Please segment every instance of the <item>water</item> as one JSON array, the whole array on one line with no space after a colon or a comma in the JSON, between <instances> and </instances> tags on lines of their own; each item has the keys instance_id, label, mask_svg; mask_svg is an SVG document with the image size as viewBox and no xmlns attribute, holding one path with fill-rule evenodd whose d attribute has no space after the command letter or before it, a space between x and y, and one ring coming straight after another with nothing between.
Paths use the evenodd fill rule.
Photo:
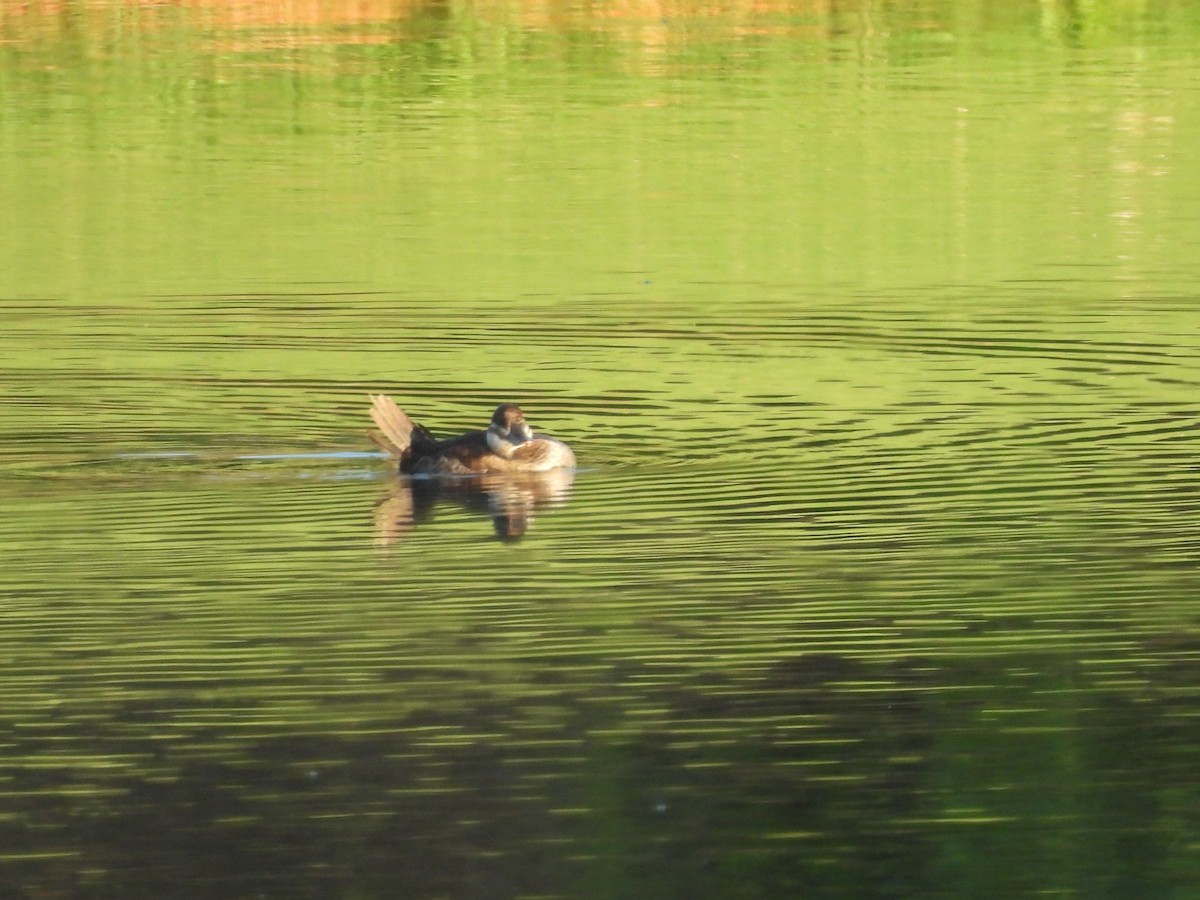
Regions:
<instances>
[{"instance_id":1,"label":"water","mask_svg":"<svg viewBox=\"0 0 1200 900\"><path fill-rule=\"evenodd\" d=\"M89 4L0 14L0 616L7 653L0 658L0 894L16 897L364 897L1189 896L1197 879L1197 385L1200 380L1197 15L1188 4L1005 7L962 2L896 8L620 9L374 5L187 9ZM417 420L442 433L480 426L499 400L520 401L536 426L572 442L582 469L561 485L452 487L398 480L368 441L367 393L391 392ZM519 542L496 540L496 511L527 529Z\"/></svg>"}]
</instances>

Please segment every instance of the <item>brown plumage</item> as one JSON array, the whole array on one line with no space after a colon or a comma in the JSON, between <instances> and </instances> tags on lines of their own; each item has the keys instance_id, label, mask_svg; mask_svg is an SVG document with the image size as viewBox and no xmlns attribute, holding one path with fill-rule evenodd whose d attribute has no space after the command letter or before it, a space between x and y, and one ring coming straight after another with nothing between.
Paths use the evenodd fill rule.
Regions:
<instances>
[{"instance_id":1,"label":"brown plumage","mask_svg":"<svg viewBox=\"0 0 1200 900\"><path fill-rule=\"evenodd\" d=\"M438 440L427 429L415 424L397 404L385 395L372 395L371 416L380 432L370 435L376 444L399 460L400 472L442 475L465 475L512 472L541 472L576 466L574 454L565 443L544 435L535 435L517 404L502 404L497 407L487 430L470 432L445 440Z\"/></svg>"},{"instance_id":2,"label":"brown plumage","mask_svg":"<svg viewBox=\"0 0 1200 900\"><path fill-rule=\"evenodd\" d=\"M385 395L371 395L372 406L370 414L380 432L370 432L371 439L382 449L399 458L403 456L411 442L410 438L415 428L414 423L395 402Z\"/></svg>"}]
</instances>

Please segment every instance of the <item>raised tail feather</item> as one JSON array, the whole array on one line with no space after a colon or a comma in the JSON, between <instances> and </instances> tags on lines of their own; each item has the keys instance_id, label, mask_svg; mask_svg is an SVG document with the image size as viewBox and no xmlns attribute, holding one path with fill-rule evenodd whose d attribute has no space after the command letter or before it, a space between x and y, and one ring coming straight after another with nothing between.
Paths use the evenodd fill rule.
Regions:
<instances>
[{"instance_id":1,"label":"raised tail feather","mask_svg":"<svg viewBox=\"0 0 1200 900\"><path fill-rule=\"evenodd\" d=\"M380 431L371 433L372 440L385 451L401 459L405 458L412 443L412 436L416 426L403 410L387 395L371 395L372 406L369 414Z\"/></svg>"}]
</instances>

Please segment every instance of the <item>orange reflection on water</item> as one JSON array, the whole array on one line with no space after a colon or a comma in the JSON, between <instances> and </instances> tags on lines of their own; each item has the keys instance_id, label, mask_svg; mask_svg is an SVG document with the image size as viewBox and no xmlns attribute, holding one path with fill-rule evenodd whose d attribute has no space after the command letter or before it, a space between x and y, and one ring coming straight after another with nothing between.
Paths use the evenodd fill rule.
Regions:
<instances>
[{"instance_id":1,"label":"orange reflection on water","mask_svg":"<svg viewBox=\"0 0 1200 900\"><path fill-rule=\"evenodd\" d=\"M270 29L284 32L321 31L332 44L355 40L354 28L371 29L419 18L434 20L471 19L543 30L568 32L633 27L652 35L663 27L684 22L715 21L726 31L759 33L801 27L826 34L852 19L871 18L883 9L876 0L836 3L831 0L728 0L702 3L631 0L612 3L548 0L525 2L481 0L466 7L456 7L443 0L174 0L29 0L25 2L0 1L0 40L16 41L80 35L81 29L98 35L182 25L221 31Z\"/></svg>"}]
</instances>

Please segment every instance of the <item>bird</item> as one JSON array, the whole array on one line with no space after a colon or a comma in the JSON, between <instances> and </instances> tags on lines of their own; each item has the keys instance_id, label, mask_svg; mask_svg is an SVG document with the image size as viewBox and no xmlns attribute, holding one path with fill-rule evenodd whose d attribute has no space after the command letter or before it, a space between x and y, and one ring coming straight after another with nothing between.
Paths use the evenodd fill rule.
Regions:
<instances>
[{"instance_id":1,"label":"bird","mask_svg":"<svg viewBox=\"0 0 1200 900\"><path fill-rule=\"evenodd\" d=\"M517 403L502 403L497 406L486 429L466 432L448 439L438 439L426 428L413 422L398 404L386 394L371 395L371 416L379 431L371 433L372 441L398 460L400 473L454 476L511 473L542 473L576 466L576 457L567 444L553 437L535 433Z\"/></svg>"}]
</instances>

